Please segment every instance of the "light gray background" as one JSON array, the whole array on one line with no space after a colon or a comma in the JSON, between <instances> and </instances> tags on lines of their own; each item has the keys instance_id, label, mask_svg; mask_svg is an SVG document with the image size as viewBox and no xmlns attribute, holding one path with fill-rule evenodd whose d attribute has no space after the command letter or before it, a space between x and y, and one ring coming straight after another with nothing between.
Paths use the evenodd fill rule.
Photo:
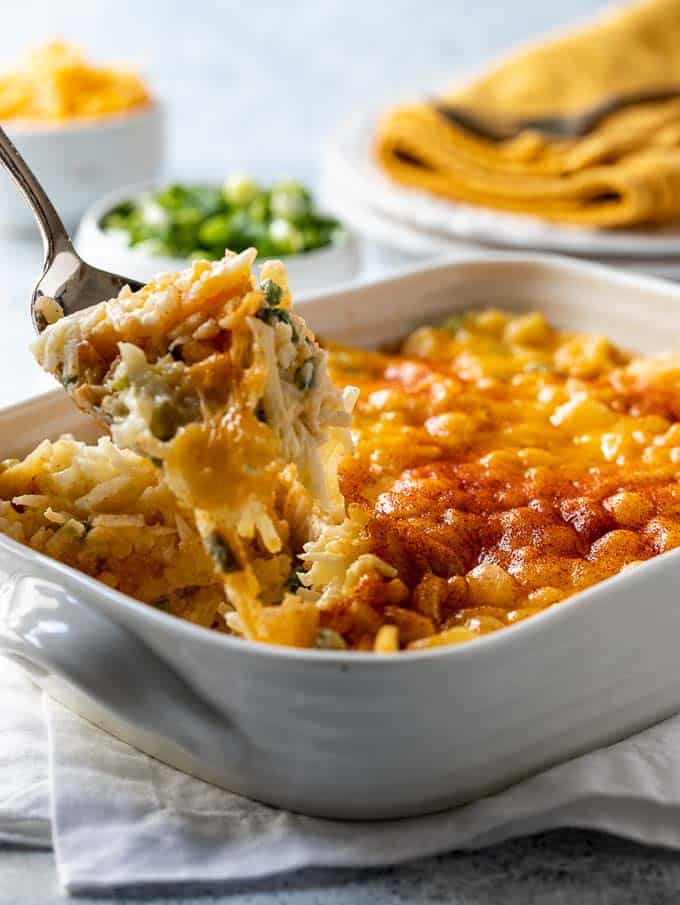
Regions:
<instances>
[{"instance_id":1,"label":"light gray background","mask_svg":"<svg viewBox=\"0 0 680 905\"><path fill-rule=\"evenodd\" d=\"M177 178L219 177L235 168L266 177L287 174L316 182L325 140L335 127L357 109L375 109L402 97L417 96L449 81L454 73L473 68L515 44L605 7L603 0L414 0L293 0L287 3L250 0L0 0L0 66L9 63L27 48L58 36L79 43L99 60L122 59L139 67L168 109L169 127L167 174ZM39 244L0 236L0 406L53 387L25 351L31 335L26 303L41 264ZM397 256L377 255L374 247L367 250L369 272L400 263Z\"/></svg>"},{"instance_id":2,"label":"light gray background","mask_svg":"<svg viewBox=\"0 0 680 905\"><path fill-rule=\"evenodd\" d=\"M401 97L418 95L521 41L605 7L603 0L564 0L548 3L537 0L406 0L273 3L179 0L0 0L0 63L10 59L27 46L57 35L80 42L98 57L130 59L142 69L170 112L168 175L183 177L219 177L235 167L263 176L289 173L315 182L324 142L338 122L358 108L373 108ZM281 905L445 902L454 905L553 905L680 903L680 856L591 833L570 830L504 844L485 851L434 858L388 871L314 871L236 889L201 891L200 901ZM49 387L24 350L30 336L27 309L28 294L41 264L37 240L0 236L0 405ZM0 848L0 905L46 905L60 901L51 854ZM373 270L396 264L397 258L369 248L369 263ZM176 893L153 901L173 903L182 898ZM200 899L196 890L186 892L190 899Z\"/></svg>"}]
</instances>

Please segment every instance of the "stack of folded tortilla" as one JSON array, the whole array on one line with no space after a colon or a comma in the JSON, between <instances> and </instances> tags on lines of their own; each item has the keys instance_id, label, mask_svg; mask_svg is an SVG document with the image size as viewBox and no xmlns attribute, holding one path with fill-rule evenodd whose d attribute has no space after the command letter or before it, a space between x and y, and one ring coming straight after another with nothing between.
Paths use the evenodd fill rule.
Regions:
<instances>
[{"instance_id":1,"label":"stack of folded tortilla","mask_svg":"<svg viewBox=\"0 0 680 905\"><path fill-rule=\"evenodd\" d=\"M666 224L680 219L680 0L647 0L632 6L618 7L592 24L551 41L519 51L473 82L457 87L435 101L401 105L384 116L377 130L376 151L381 166L395 182L454 200L501 210L529 214L552 221L599 227ZM678 87L678 97L625 108L601 121L588 135L578 138L552 138L527 129L512 139L496 142L483 139L450 121L439 109L448 104L492 120L580 113L616 96Z\"/></svg>"}]
</instances>

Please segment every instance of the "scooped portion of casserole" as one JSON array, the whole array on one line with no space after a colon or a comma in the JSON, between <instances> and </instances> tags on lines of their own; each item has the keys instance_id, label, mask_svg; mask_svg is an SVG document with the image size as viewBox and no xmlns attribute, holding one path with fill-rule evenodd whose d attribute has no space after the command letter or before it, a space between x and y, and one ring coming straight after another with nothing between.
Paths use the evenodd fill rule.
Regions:
<instances>
[{"instance_id":1,"label":"scooped portion of casserole","mask_svg":"<svg viewBox=\"0 0 680 905\"><path fill-rule=\"evenodd\" d=\"M343 507L335 472L339 455L352 449L348 426L353 393L338 390L327 375L326 355L303 320L291 312L285 268L279 263L265 263L258 282L251 273L256 252L251 250L213 262L198 262L180 274L163 274L136 293L124 289L117 298L48 325L32 348L41 366L58 377L78 406L107 426L116 447L132 450L158 464L179 505L190 512L237 615L232 621L246 637L262 640L285 638L290 643L313 644L318 620L314 605L286 593L295 583L293 557L325 524L342 519Z\"/></svg>"}]
</instances>

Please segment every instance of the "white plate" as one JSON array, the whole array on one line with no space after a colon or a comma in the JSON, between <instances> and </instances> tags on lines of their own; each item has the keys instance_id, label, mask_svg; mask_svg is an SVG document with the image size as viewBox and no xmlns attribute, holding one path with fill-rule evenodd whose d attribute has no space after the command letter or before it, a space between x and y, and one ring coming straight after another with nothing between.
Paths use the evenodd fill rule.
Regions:
<instances>
[{"instance_id":1,"label":"white plate","mask_svg":"<svg viewBox=\"0 0 680 905\"><path fill-rule=\"evenodd\" d=\"M544 250L596 258L680 256L680 226L643 230L600 230L583 227L563 226L527 216L521 216L452 202L425 192L401 186L386 178L372 156L376 115L356 115L338 131L327 150L325 162L329 186L336 182L343 192L349 185L354 187L353 197L348 197L348 206L358 199L365 205L395 221L453 238L512 248Z\"/></svg>"},{"instance_id":2,"label":"white plate","mask_svg":"<svg viewBox=\"0 0 680 905\"><path fill-rule=\"evenodd\" d=\"M333 175L327 171L324 175L322 194L327 207L360 235L414 260L447 256L460 256L464 257L484 251L488 252L503 251L502 245L458 239L446 234L420 228L403 221L399 221L366 204L352 183L342 184L338 174ZM626 256L618 258L601 258L596 262L621 269L666 279L680 281L680 257L643 257ZM592 260L586 256L582 256L583 260Z\"/></svg>"},{"instance_id":3,"label":"white plate","mask_svg":"<svg viewBox=\"0 0 680 905\"><path fill-rule=\"evenodd\" d=\"M522 623L456 647L389 655L288 649L249 643L195 626L138 602L6 538L0 538L0 649L18 660L42 687L77 712L135 746L179 768L234 791L282 807L320 816L359 819L397 817L439 810L493 792L539 770L642 729L680 709L678 581L680 550L674 550L594 587ZM392 340L416 325L470 305L490 304L505 308L541 308L557 325L607 332L617 341L649 353L672 346L679 329L680 289L661 282L555 258L482 255L467 261L434 264L375 283L311 298L299 306L315 330L343 342L371 345ZM60 392L0 412L2 456L24 453L42 437L93 429Z\"/></svg>"}]
</instances>

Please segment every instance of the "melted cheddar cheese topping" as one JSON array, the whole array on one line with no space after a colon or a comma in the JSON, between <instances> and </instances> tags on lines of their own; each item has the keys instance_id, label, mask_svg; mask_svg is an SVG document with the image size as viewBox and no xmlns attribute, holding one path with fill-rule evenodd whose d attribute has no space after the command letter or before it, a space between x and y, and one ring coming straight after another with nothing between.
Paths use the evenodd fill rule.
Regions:
<instances>
[{"instance_id":1,"label":"melted cheddar cheese topping","mask_svg":"<svg viewBox=\"0 0 680 905\"><path fill-rule=\"evenodd\" d=\"M367 540L362 551L390 567L392 571L365 570L350 595L326 601L321 624L345 638L351 646L381 650L460 642L526 618L576 592L680 544L680 358L635 359L611 344L605 337L552 330L539 313L512 315L495 309L455 316L440 327L423 327L411 335L394 355L335 348L330 357L335 382L356 384L361 390L353 421L356 454L341 463L340 487Z\"/></svg>"}]
</instances>

